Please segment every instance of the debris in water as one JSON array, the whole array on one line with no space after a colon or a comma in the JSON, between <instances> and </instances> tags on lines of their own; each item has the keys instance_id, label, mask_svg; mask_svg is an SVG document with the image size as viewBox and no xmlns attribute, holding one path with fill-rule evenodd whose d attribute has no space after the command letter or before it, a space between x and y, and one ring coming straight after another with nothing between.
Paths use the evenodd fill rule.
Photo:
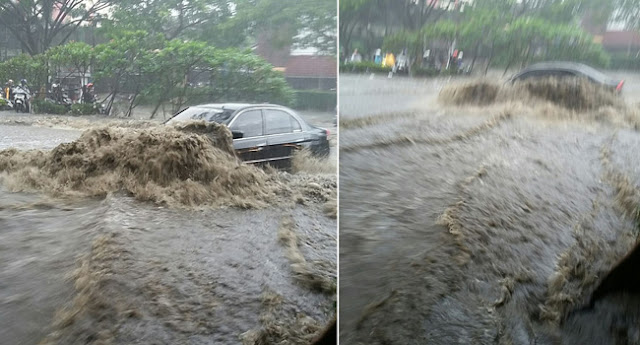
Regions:
<instances>
[{"instance_id":1,"label":"debris in water","mask_svg":"<svg viewBox=\"0 0 640 345\"><path fill-rule=\"evenodd\" d=\"M332 294L336 294L336 284L335 277L330 276L337 270L324 262L319 262L311 263L307 261L300 250L298 243L299 239L295 231L295 224L293 218L289 216L283 218L278 233L279 240L282 242L286 250L286 255L290 262L294 277L297 281L313 290L321 291L325 293Z\"/></svg>"},{"instance_id":2,"label":"debris in water","mask_svg":"<svg viewBox=\"0 0 640 345\"><path fill-rule=\"evenodd\" d=\"M332 160L315 157L312 154L309 150L301 150L294 153L292 161L292 173L298 173L302 172L310 174L336 174L337 170L335 163Z\"/></svg>"},{"instance_id":3,"label":"debris in water","mask_svg":"<svg viewBox=\"0 0 640 345\"><path fill-rule=\"evenodd\" d=\"M262 325L261 329L247 331L240 336L244 345L268 345L272 344L293 345L305 345L310 344L322 330L322 325L314 319L300 313L293 315L292 311L284 307L284 298L272 291L265 291L262 297L262 303L264 310L260 318Z\"/></svg>"}]
</instances>

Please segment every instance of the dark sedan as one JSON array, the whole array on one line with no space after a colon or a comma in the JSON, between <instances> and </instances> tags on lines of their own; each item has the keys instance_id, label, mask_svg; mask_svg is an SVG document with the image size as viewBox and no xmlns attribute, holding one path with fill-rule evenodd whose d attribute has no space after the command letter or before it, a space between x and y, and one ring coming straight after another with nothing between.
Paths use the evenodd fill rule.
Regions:
<instances>
[{"instance_id":1,"label":"dark sedan","mask_svg":"<svg viewBox=\"0 0 640 345\"><path fill-rule=\"evenodd\" d=\"M620 80L614 79L595 69L587 65L573 62L543 62L534 64L522 70L510 78L511 82L533 78L548 77L574 77L585 78L594 83L603 86L616 92L620 93L624 84L624 80Z\"/></svg>"},{"instance_id":2,"label":"dark sedan","mask_svg":"<svg viewBox=\"0 0 640 345\"><path fill-rule=\"evenodd\" d=\"M301 149L306 148L314 155L322 157L329 155L329 130L309 124L291 109L282 106L269 104L243 104L227 103L225 104L211 104L192 106L179 112L165 123L170 124L181 121L202 120L220 123L228 126L232 132L234 148L242 160L248 163L267 163L277 166L287 164L295 151Z\"/></svg>"}]
</instances>

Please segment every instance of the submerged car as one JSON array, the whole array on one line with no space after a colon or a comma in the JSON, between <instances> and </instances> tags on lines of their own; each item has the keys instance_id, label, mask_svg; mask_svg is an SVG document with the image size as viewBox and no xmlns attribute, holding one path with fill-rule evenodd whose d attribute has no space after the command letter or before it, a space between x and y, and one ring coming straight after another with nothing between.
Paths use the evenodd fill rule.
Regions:
<instances>
[{"instance_id":1,"label":"submerged car","mask_svg":"<svg viewBox=\"0 0 640 345\"><path fill-rule=\"evenodd\" d=\"M223 124L229 127L233 136L233 145L239 157L247 163L256 164L268 164L279 166L288 164L295 151L302 149L307 149L315 156L323 157L329 155L329 130L309 124L292 110L286 107L272 104L247 104L225 103L223 104L207 104L187 107L164 123L170 124L182 121L201 120Z\"/></svg>"},{"instance_id":2,"label":"submerged car","mask_svg":"<svg viewBox=\"0 0 640 345\"><path fill-rule=\"evenodd\" d=\"M537 63L527 67L514 75L510 78L510 82L514 82L533 78L556 77L571 77L586 78L591 82L602 86L620 94L624 85L624 80L618 80L610 77L592 67L581 63L556 61L558 62L547 62Z\"/></svg>"}]
</instances>

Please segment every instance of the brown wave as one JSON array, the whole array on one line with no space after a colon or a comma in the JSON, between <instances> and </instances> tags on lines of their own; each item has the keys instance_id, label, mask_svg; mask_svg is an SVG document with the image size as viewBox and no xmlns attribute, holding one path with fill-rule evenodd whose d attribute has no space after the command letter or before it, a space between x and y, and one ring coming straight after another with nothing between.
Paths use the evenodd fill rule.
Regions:
<instances>
[{"instance_id":1,"label":"brown wave","mask_svg":"<svg viewBox=\"0 0 640 345\"><path fill-rule=\"evenodd\" d=\"M163 126L141 129L103 127L87 130L75 141L60 145L51 151L19 151L15 149L0 150L0 170L2 181L13 191L42 191L57 197L103 197L110 193L125 191L140 200L178 206L218 206L227 205L247 208L260 207L289 198L325 202L335 197L336 176L315 176L307 174L286 177L279 173L269 173L259 168L244 164L236 157L232 145L231 135L227 127L213 123L194 122L176 126Z\"/></svg>"}]
</instances>

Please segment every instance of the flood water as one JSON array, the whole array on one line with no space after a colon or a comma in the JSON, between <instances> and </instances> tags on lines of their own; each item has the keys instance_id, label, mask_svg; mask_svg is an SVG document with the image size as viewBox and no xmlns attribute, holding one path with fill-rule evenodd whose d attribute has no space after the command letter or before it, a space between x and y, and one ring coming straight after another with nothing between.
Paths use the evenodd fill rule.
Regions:
<instances>
[{"instance_id":1,"label":"flood water","mask_svg":"<svg viewBox=\"0 0 640 345\"><path fill-rule=\"evenodd\" d=\"M274 203L251 209L226 206L176 207L160 202L141 201L139 196L126 191L116 191L95 197L82 197L77 194L52 193L47 189L38 190L33 184L19 192L19 185L7 183L16 176L2 173L0 190L0 344L253 344L266 340L295 344L304 344L335 314L336 248L336 220L327 211L324 202L311 200ZM44 116L41 123L17 123L13 114L0 114L5 124L0 126L0 149L39 150L45 154L60 144L80 139L85 121L73 126L41 125L48 122ZM328 283L316 289L305 281L313 278ZM334 181L331 193L335 193L335 176L323 175L322 181ZM31 173L38 168L27 166L23 172ZM91 120L91 127L101 124L98 120ZM298 326L302 321L308 328L301 330Z\"/></svg>"},{"instance_id":2,"label":"flood water","mask_svg":"<svg viewBox=\"0 0 640 345\"><path fill-rule=\"evenodd\" d=\"M573 315L569 312L584 305L601 277L636 244L637 228L628 211L629 200L638 200L640 135L634 128L636 117L627 125L617 125L599 115L586 116L541 104L446 107L436 102L443 83L380 78L369 79L356 76L341 76L341 126L340 150L340 340L344 344L639 344L637 296L610 296L596 304L594 310Z\"/></svg>"}]
</instances>

